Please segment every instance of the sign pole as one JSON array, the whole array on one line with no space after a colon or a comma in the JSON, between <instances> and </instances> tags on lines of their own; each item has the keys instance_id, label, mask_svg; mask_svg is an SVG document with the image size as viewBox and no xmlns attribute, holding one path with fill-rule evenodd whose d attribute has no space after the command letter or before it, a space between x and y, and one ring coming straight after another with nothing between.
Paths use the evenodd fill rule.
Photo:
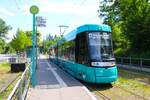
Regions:
<instances>
[{"instance_id":1,"label":"sign pole","mask_svg":"<svg viewBox=\"0 0 150 100\"><path fill-rule=\"evenodd\" d=\"M36 51L35 49L36 53L35 51L36 57L36 70L37 68L37 63L38 57L37 59L38 55L38 51L37 53L38 48L37 41L37 25L35 25L35 34L36 32L35 36L36 34L35 38L36 36L35 41L36 45L35 43L36 47Z\"/></svg>"},{"instance_id":2,"label":"sign pole","mask_svg":"<svg viewBox=\"0 0 150 100\"><path fill-rule=\"evenodd\" d=\"M36 77L35 79L35 59L36 61L35 56L35 41L36 43L35 38L35 33L36 35L35 30L35 14L33 14L33 27L32 40L32 74L31 79L32 85L34 88L36 83L35 81Z\"/></svg>"},{"instance_id":3,"label":"sign pole","mask_svg":"<svg viewBox=\"0 0 150 100\"><path fill-rule=\"evenodd\" d=\"M33 25L32 38L32 60L31 73L31 82L33 87L35 87L36 83L36 75L35 77L36 71L36 34L35 25L36 27L35 22L35 15L39 12L39 8L38 7L34 5L35 6L31 6L30 9L31 14L33 14Z\"/></svg>"}]
</instances>

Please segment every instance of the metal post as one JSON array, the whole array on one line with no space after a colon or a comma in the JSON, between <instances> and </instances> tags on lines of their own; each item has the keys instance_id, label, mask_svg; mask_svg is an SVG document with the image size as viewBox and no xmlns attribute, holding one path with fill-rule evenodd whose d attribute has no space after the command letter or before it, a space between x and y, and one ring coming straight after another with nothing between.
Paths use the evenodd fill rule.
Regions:
<instances>
[{"instance_id":1,"label":"metal post","mask_svg":"<svg viewBox=\"0 0 150 100\"><path fill-rule=\"evenodd\" d=\"M140 59L140 64L141 68L143 63L141 57Z\"/></svg>"},{"instance_id":2,"label":"metal post","mask_svg":"<svg viewBox=\"0 0 150 100\"><path fill-rule=\"evenodd\" d=\"M32 60L31 73L31 82L33 87L35 87L36 83L35 73L36 63L36 35L35 31L36 33L35 26L35 15L39 12L39 8L36 6L34 5L30 7L30 13L33 14L33 25L32 38Z\"/></svg>"},{"instance_id":3,"label":"metal post","mask_svg":"<svg viewBox=\"0 0 150 100\"><path fill-rule=\"evenodd\" d=\"M129 65L131 65L131 56L129 59Z\"/></svg>"},{"instance_id":4,"label":"metal post","mask_svg":"<svg viewBox=\"0 0 150 100\"><path fill-rule=\"evenodd\" d=\"M36 56L36 70L37 68L37 46L38 48L37 43L37 25L35 25L35 34L36 32L35 37L36 37L35 40L36 48L35 52Z\"/></svg>"},{"instance_id":5,"label":"metal post","mask_svg":"<svg viewBox=\"0 0 150 100\"><path fill-rule=\"evenodd\" d=\"M143 64L141 57L140 59L140 68L142 71L142 62Z\"/></svg>"},{"instance_id":6,"label":"metal post","mask_svg":"<svg viewBox=\"0 0 150 100\"><path fill-rule=\"evenodd\" d=\"M123 58L121 56L121 64L123 64Z\"/></svg>"},{"instance_id":7,"label":"metal post","mask_svg":"<svg viewBox=\"0 0 150 100\"><path fill-rule=\"evenodd\" d=\"M35 34L36 36L35 31L35 14L33 14L33 26L32 39L32 73L31 78L32 86L35 87L35 41L36 43L35 38Z\"/></svg>"},{"instance_id":8,"label":"metal post","mask_svg":"<svg viewBox=\"0 0 150 100\"><path fill-rule=\"evenodd\" d=\"M57 56L56 54L57 58L57 66L58 64L58 41L57 44Z\"/></svg>"}]
</instances>

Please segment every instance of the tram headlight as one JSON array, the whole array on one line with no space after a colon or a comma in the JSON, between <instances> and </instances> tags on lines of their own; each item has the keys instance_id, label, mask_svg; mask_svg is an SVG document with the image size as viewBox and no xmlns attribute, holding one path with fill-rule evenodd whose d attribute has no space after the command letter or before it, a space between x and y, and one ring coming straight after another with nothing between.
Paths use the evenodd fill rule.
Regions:
<instances>
[{"instance_id":1,"label":"tram headlight","mask_svg":"<svg viewBox=\"0 0 150 100\"><path fill-rule=\"evenodd\" d=\"M112 62L111 65L114 66L117 64L114 62Z\"/></svg>"}]
</instances>

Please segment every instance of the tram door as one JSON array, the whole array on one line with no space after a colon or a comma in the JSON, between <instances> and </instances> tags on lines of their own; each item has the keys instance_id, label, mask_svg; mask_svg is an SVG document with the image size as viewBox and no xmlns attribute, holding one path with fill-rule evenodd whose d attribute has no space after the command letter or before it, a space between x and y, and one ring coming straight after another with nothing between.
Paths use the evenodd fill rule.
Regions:
<instances>
[{"instance_id":1,"label":"tram door","mask_svg":"<svg viewBox=\"0 0 150 100\"><path fill-rule=\"evenodd\" d=\"M86 34L88 33L84 32L79 34L78 34L76 38L76 45L75 52L76 50L75 55L75 59L76 63L87 65L88 63L88 52L87 39L87 35Z\"/></svg>"}]
</instances>

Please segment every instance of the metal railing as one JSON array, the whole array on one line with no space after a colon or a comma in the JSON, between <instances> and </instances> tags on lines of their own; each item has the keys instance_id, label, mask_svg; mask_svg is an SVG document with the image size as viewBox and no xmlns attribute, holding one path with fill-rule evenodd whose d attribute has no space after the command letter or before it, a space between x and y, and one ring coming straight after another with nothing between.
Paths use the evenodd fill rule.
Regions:
<instances>
[{"instance_id":1,"label":"metal railing","mask_svg":"<svg viewBox=\"0 0 150 100\"><path fill-rule=\"evenodd\" d=\"M14 54L0 54L0 63L7 62L9 61L9 58L16 57L16 55Z\"/></svg>"},{"instance_id":2,"label":"metal railing","mask_svg":"<svg viewBox=\"0 0 150 100\"><path fill-rule=\"evenodd\" d=\"M27 58L25 57L12 57L8 59L9 61L9 63L26 63L27 62Z\"/></svg>"},{"instance_id":3,"label":"metal railing","mask_svg":"<svg viewBox=\"0 0 150 100\"><path fill-rule=\"evenodd\" d=\"M139 58L125 57L116 57L116 61L118 64L127 65L136 66L143 67L150 68L150 59Z\"/></svg>"},{"instance_id":4,"label":"metal railing","mask_svg":"<svg viewBox=\"0 0 150 100\"><path fill-rule=\"evenodd\" d=\"M7 99L8 100L25 100L27 94L28 88L29 90L30 80L30 69L31 63L29 64L28 65L25 70L22 74L21 78L17 81L17 83L13 89L11 93Z\"/></svg>"}]
</instances>

